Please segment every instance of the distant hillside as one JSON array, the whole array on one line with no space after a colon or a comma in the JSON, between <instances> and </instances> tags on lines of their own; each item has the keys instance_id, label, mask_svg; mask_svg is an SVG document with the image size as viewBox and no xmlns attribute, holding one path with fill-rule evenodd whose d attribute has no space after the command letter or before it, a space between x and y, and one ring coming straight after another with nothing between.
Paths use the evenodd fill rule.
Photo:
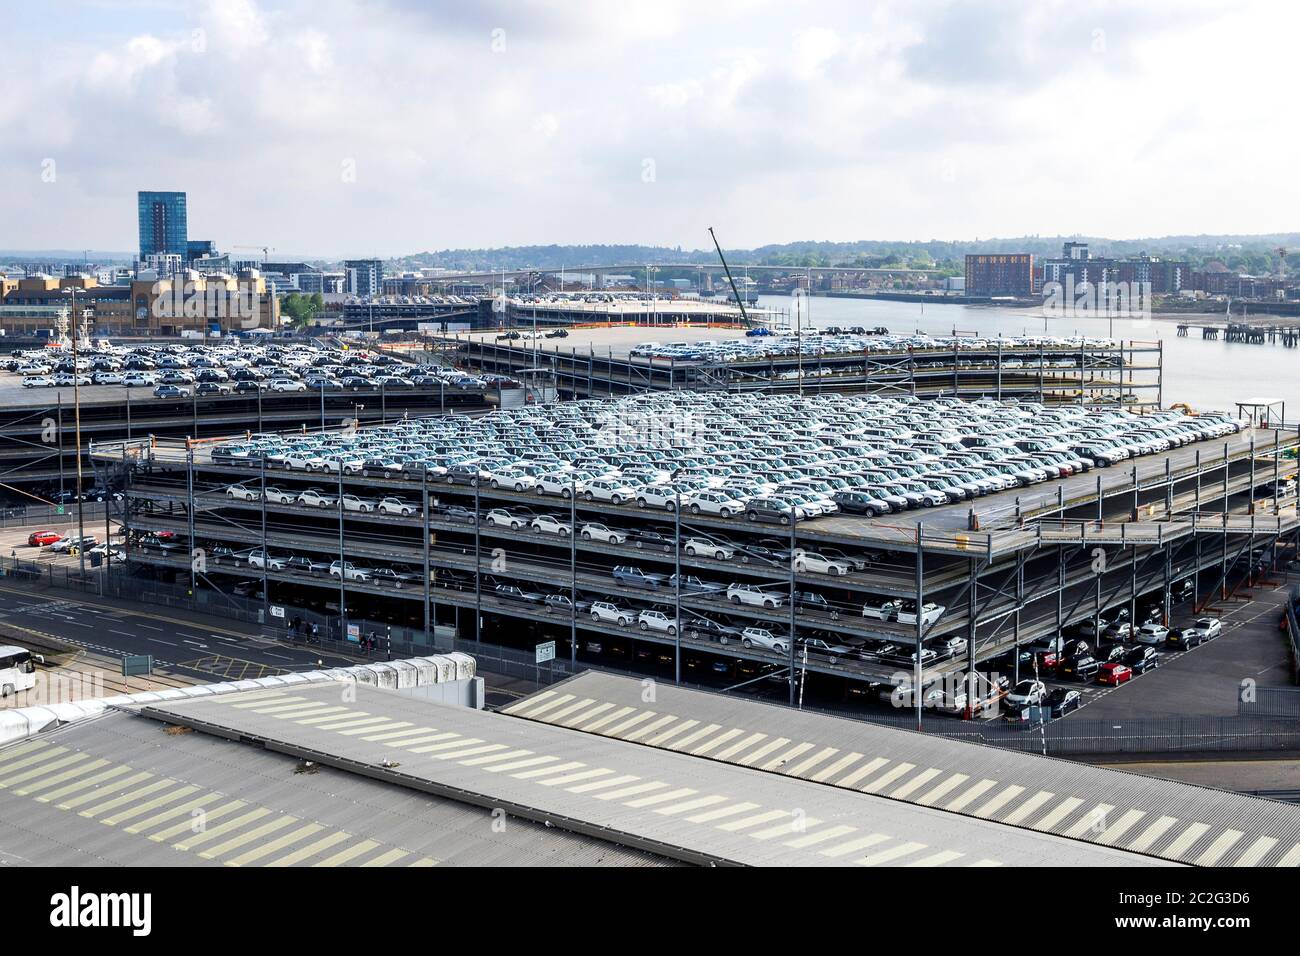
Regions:
<instances>
[{"instance_id":1,"label":"distant hillside","mask_svg":"<svg viewBox=\"0 0 1300 956\"><path fill-rule=\"evenodd\" d=\"M1065 241L1087 241L1095 256L1149 255L1189 260L1195 267L1216 259L1230 268L1254 272L1276 271L1279 266L1300 273L1300 233L1279 234L1173 236L1116 240L1103 237L1071 236L912 241L874 240L839 242L813 240L766 245L751 249L723 249L730 263L798 266L927 267L956 271L967 253L1030 252L1038 256L1058 256ZM457 249L417 253L388 261L393 270L433 268L488 272L497 269L553 269L650 263L692 265L717 263L714 249L685 250L680 247L595 244L503 247L487 249ZM1276 250L1286 249L1285 262Z\"/></svg>"}]
</instances>

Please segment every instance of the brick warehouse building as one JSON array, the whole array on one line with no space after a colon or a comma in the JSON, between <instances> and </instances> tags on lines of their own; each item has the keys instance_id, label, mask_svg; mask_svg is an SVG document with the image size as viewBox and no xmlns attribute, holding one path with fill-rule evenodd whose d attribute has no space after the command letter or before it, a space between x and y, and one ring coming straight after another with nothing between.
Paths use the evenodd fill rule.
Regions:
<instances>
[{"instance_id":1,"label":"brick warehouse building","mask_svg":"<svg viewBox=\"0 0 1300 956\"><path fill-rule=\"evenodd\" d=\"M1029 253L1011 253L1007 254L974 254L965 256L965 290L967 295L1030 297L1036 293L1034 255Z\"/></svg>"}]
</instances>

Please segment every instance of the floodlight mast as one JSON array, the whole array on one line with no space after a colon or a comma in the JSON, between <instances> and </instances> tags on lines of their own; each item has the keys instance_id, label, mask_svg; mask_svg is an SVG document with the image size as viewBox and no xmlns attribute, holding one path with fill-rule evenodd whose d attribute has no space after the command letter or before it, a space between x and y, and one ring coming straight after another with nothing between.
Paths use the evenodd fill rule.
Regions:
<instances>
[{"instance_id":1,"label":"floodlight mast","mask_svg":"<svg viewBox=\"0 0 1300 956\"><path fill-rule=\"evenodd\" d=\"M712 239L727 276L741 312L742 318L746 325L748 324L748 318L744 303L737 289L734 279L717 240L712 227L707 227Z\"/></svg>"}]
</instances>

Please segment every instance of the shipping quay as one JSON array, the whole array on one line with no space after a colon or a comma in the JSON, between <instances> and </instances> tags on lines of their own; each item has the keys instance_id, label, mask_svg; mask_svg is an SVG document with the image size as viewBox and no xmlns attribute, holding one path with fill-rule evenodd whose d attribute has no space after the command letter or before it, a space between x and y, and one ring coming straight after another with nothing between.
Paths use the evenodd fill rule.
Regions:
<instances>
[{"instance_id":1,"label":"shipping quay","mask_svg":"<svg viewBox=\"0 0 1300 956\"><path fill-rule=\"evenodd\" d=\"M963 501L873 517L842 514L778 524L659 508L499 486L485 480L455 484L427 469L394 473L359 462L305 471L213 455L214 443L155 439L95 443L91 455L102 481L123 481L126 498L114 506L127 535L128 572L172 581L190 590L251 593L278 616L313 615L339 640L367 614L400 620L431 649L447 649L442 634L453 634L453 650L500 645L525 650L555 640L559 660L571 668L611 666L610 648L661 667L664 678L679 681L716 666L737 677L762 664L787 668L792 703L797 670L852 684L893 686L916 674L927 687L957 674L1000 667L1020 678L1017 648L1122 607L1136 620L1139 599L1162 603L1167 621L1174 588L1189 588L1198 608L1297 546L1296 427L1253 427L1114 465ZM803 554L833 556L834 569L809 567ZM765 647L757 633L778 636L777 647Z\"/></svg>"},{"instance_id":2,"label":"shipping quay","mask_svg":"<svg viewBox=\"0 0 1300 956\"><path fill-rule=\"evenodd\" d=\"M921 342L917 336L863 337L861 348L835 352L818 343L822 336L789 336L791 343L780 354L692 357L633 354L639 344L651 338L665 344L679 339L684 353L699 342L717 346L736 341L766 343L770 338L746 339L726 328L636 326L571 328L564 339L547 338L542 331L534 340L505 340L501 331L467 332L437 338L437 347L454 362L479 372L549 380L563 397L605 397L647 390L702 389L820 392L824 391L899 392L926 397L956 395L965 398L1020 398L1053 403L1110 403L1159 408L1163 398L1163 347L1160 341L1066 343L1061 340L1016 340L954 336L941 342Z\"/></svg>"}]
</instances>

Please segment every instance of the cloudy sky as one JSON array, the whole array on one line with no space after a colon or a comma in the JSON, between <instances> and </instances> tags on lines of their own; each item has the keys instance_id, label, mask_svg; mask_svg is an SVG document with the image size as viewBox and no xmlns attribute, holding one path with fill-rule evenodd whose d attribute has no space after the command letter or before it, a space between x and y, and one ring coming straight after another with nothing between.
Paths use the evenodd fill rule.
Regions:
<instances>
[{"instance_id":1,"label":"cloudy sky","mask_svg":"<svg viewBox=\"0 0 1300 956\"><path fill-rule=\"evenodd\" d=\"M733 248L804 239L942 239L1076 233L1116 237L1294 230L1300 201L1292 73L1300 5L1247 0L791 2L787 0L137 0L0 0L0 248L134 248L137 189L188 191L190 235L229 246L272 246L281 254L389 255L430 249L547 243L630 242L705 247L709 224Z\"/></svg>"}]
</instances>

